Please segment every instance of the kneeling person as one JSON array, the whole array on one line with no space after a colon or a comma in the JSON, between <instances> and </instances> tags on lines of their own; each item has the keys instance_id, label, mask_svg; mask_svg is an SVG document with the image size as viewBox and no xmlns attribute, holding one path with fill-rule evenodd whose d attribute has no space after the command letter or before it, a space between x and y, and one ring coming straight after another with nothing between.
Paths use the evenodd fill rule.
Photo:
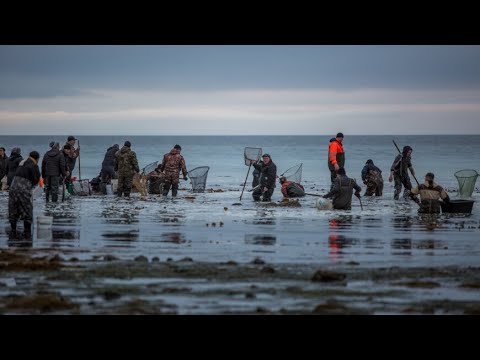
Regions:
<instances>
[{"instance_id":1,"label":"kneeling person","mask_svg":"<svg viewBox=\"0 0 480 360\"><path fill-rule=\"evenodd\" d=\"M305 196L305 194L304 187L301 185L292 181L288 181L284 176L279 177L279 181L282 186L281 191L285 199L286 198L290 198L301 197Z\"/></svg>"},{"instance_id":2,"label":"kneeling person","mask_svg":"<svg viewBox=\"0 0 480 360\"><path fill-rule=\"evenodd\" d=\"M420 205L418 212L421 213L440 213L440 198L445 202L449 202L450 198L443 188L434 182L434 173L427 173L425 177L425 183L418 186L413 189L410 194L411 198ZM416 197L417 193L420 197L421 201Z\"/></svg>"},{"instance_id":3,"label":"kneeling person","mask_svg":"<svg viewBox=\"0 0 480 360\"><path fill-rule=\"evenodd\" d=\"M338 176L334 179L333 188L328 194L324 195L324 198L332 198L333 206L334 209L345 210L351 210L351 206L353 191L355 188L355 196L360 197L361 187L357 185L355 180L347 177L346 173L344 168L339 168L337 174Z\"/></svg>"}]
</instances>

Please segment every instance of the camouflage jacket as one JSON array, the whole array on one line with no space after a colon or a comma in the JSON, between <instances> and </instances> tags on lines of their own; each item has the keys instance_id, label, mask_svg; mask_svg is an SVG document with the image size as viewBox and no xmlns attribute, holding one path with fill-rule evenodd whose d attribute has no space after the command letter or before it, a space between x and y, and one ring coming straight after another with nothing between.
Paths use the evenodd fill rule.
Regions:
<instances>
[{"instance_id":1,"label":"camouflage jacket","mask_svg":"<svg viewBox=\"0 0 480 360\"><path fill-rule=\"evenodd\" d=\"M176 149L172 149L170 152L164 155L162 163L160 169L166 173L175 174L179 175L180 169L182 172L184 177L186 177L188 173L186 167L185 161L182 155L179 154Z\"/></svg>"},{"instance_id":2,"label":"camouflage jacket","mask_svg":"<svg viewBox=\"0 0 480 360\"><path fill-rule=\"evenodd\" d=\"M123 146L115 155L116 161L115 166L115 170L119 171L119 175L126 176L133 176L135 172L140 172L136 155L136 153L129 148L131 147Z\"/></svg>"}]
</instances>

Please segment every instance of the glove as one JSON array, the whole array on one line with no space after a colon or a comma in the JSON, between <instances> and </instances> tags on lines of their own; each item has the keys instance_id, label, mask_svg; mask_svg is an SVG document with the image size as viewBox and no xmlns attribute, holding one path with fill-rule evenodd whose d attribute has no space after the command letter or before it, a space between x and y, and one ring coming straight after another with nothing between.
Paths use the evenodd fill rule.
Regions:
<instances>
[{"instance_id":1,"label":"glove","mask_svg":"<svg viewBox=\"0 0 480 360\"><path fill-rule=\"evenodd\" d=\"M187 176L185 176L184 175L183 180L187 181L185 180L188 180Z\"/></svg>"},{"instance_id":2,"label":"glove","mask_svg":"<svg viewBox=\"0 0 480 360\"><path fill-rule=\"evenodd\" d=\"M360 198L360 192L355 192L355 196L358 198Z\"/></svg>"}]
</instances>

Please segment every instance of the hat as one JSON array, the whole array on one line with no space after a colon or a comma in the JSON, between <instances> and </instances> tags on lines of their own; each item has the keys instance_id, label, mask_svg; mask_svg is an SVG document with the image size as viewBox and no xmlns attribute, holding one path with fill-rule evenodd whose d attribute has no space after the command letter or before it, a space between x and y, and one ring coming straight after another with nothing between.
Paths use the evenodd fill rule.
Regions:
<instances>
[{"instance_id":1,"label":"hat","mask_svg":"<svg viewBox=\"0 0 480 360\"><path fill-rule=\"evenodd\" d=\"M129 141L125 141L124 146L131 147L131 142Z\"/></svg>"},{"instance_id":2,"label":"hat","mask_svg":"<svg viewBox=\"0 0 480 360\"><path fill-rule=\"evenodd\" d=\"M268 154L263 154L262 157L263 158L267 157L270 158L272 157Z\"/></svg>"},{"instance_id":3,"label":"hat","mask_svg":"<svg viewBox=\"0 0 480 360\"><path fill-rule=\"evenodd\" d=\"M404 146L403 149L402 153L405 154L409 151L412 150L413 152L413 149L409 146Z\"/></svg>"},{"instance_id":4,"label":"hat","mask_svg":"<svg viewBox=\"0 0 480 360\"><path fill-rule=\"evenodd\" d=\"M426 174L426 177L432 177L430 178L434 179L434 174L430 172Z\"/></svg>"},{"instance_id":5,"label":"hat","mask_svg":"<svg viewBox=\"0 0 480 360\"><path fill-rule=\"evenodd\" d=\"M182 150L181 146L177 144L174 146L174 149Z\"/></svg>"},{"instance_id":6,"label":"hat","mask_svg":"<svg viewBox=\"0 0 480 360\"><path fill-rule=\"evenodd\" d=\"M49 143L49 147L53 148L51 149L55 148L59 148L59 143L57 142L52 141Z\"/></svg>"},{"instance_id":7,"label":"hat","mask_svg":"<svg viewBox=\"0 0 480 360\"><path fill-rule=\"evenodd\" d=\"M68 137L67 141L76 140L78 140L73 136L68 136Z\"/></svg>"},{"instance_id":8,"label":"hat","mask_svg":"<svg viewBox=\"0 0 480 360\"><path fill-rule=\"evenodd\" d=\"M40 156L38 152L37 151L34 151L30 152L29 156L36 160L38 160Z\"/></svg>"},{"instance_id":9,"label":"hat","mask_svg":"<svg viewBox=\"0 0 480 360\"><path fill-rule=\"evenodd\" d=\"M343 138L344 138L344 137L343 133L339 132L340 133L337 133L336 137L339 138L337 137Z\"/></svg>"},{"instance_id":10,"label":"hat","mask_svg":"<svg viewBox=\"0 0 480 360\"><path fill-rule=\"evenodd\" d=\"M366 161L366 164L372 164L373 166L373 161L374 160L370 159Z\"/></svg>"}]
</instances>

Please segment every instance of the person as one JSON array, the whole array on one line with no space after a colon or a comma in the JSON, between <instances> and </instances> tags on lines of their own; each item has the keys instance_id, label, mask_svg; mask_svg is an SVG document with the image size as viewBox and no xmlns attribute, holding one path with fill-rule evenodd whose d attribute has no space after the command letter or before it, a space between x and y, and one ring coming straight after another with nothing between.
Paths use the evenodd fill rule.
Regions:
<instances>
[{"instance_id":1,"label":"person","mask_svg":"<svg viewBox=\"0 0 480 360\"><path fill-rule=\"evenodd\" d=\"M410 196L416 203L420 205L418 212L421 213L440 213L440 199L447 203L451 201L448 195L442 187L434 182L434 174L430 172L425 175L425 182L411 190ZM417 197L418 194L420 196L421 202Z\"/></svg>"},{"instance_id":2,"label":"person","mask_svg":"<svg viewBox=\"0 0 480 360\"><path fill-rule=\"evenodd\" d=\"M163 194L163 190L165 177L161 170L161 165L162 164L158 165L156 169L155 169L147 175L148 177L148 192L151 194Z\"/></svg>"},{"instance_id":3,"label":"person","mask_svg":"<svg viewBox=\"0 0 480 360\"><path fill-rule=\"evenodd\" d=\"M181 154L182 149L180 145L176 144L170 152L164 155L162 163L160 166L160 170L165 174L165 181L163 191L163 196L167 196L171 186L172 192L172 197L176 197L178 189L179 181L179 174L182 170L184 180L188 180L187 179L188 172L187 172L185 160Z\"/></svg>"},{"instance_id":4,"label":"person","mask_svg":"<svg viewBox=\"0 0 480 360\"><path fill-rule=\"evenodd\" d=\"M27 159L21 161L16 171L9 193L9 201L8 205L9 213L9 219L11 227L11 232L10 236L13 238L17 238L17 220L24 219L24 236L27 240L31 238L31 229L33 218L33 212L32 189L39 183L40 177L40 171L38 166L39 154L37 151L32 151Z\"/></svg>"},{"instance_id":5,"label":"person","mask_svg":"<svg viewBox=\"0 0 480 360\"><path fill-rule=\"evenodd\" d=\"M412 188L411 182L408 173L409 168L413 176L416 176L411 162L411 156L413 149L409 146L405 146L403 149L402 154L398 154L395 159L391 167L390 172L389 183L394 179L395 188L394 195L394 199L397 201L402 190L402 184L404 187L403 197L406 201L409 197L409 193Z\"/></svg>"},{"instance_id":6,"label":"person","mask_svg":"<svg viewBox=\"0 0 480 360\"><path fill-rule=\"evenodd\" d=\"M116 158L115 165L115 171L118 171L118 181L117 196L122 197L123 194L126 197L130 197L131 190L133 181L133 177L135 174L140 172L137 159L135 152L131 150L131 141L125 141L124 146L120 150L116 152L115 157Z\"/></svg>"},{"instance_id":7,"label":"person","mask_svg":"<svg viewBox=\"0 0 480 360\"><path fill-rule=\"evenodd\" d=\"M65 163L65 157L60 151L58 142L51 141L49 145L52 149L46 152L43 158L41 168L41 172L46 186L45 195L47 204L50 200L50 194L51 196L51 202L58 202L58 193L60 181L60 175L63 178L68 177L70 174Z\"/></svg>"},{"instance_id":8,"label":"person","mask_svg":"<svg viewBox=\"0 0 480 360\"><path fill-rule=\"evenodd\" d=\"M104 159L102 163L101 174L101 191L105 194L107 194L106 184L111 184L111 180L115 178L115 155L119 149L119 144L114 144L107 149Z\"/></svg>"},{"instance_id":9,"label":"person","mask_svg":"<svg viewBox=\"0 0 480 360\"><path fill-rule=\"evenodd\" d=\"M7 163L9 158L6 155L6 151L4 147L0 147L0 182L0 190L3 190L3 179L7 174Z\"/></svg>"},{"instance_id":10,"label":"person","mask_svg":"<svg viewBox=\"0 0 480 360\"><path fill-rule=\"evenodd\" d=\"M322 197L327 198L332 198L333 208L341 210L351 210L351 205L352 199L353 189L355 189L355 196L360 198L361 187L357 185L355 180L347 177L345 169L343 167L338 169L337 173L337 177L335 178L332 190L327 194Z\"/></svg>"},{"instance_id":11,"label":"person","mask_svg":"<svg viewBox=\"0 0 480 360\"><path fill-rule=\"evenodd\" d=\"M15 175L17 169L20 163L23 159L21 155L21 150L19 147L15 147L11 150L11 154L7 162L6 170L7 178L7 187L9 188L12 182Z\"/></svg>"},{"instance_id":12,"label":"person","mask_svg":"<svg viewBox=\"0 0 480 360\"><path fill-rule=\"evenodd\" d=\"M384 180L383 182L382 171L378 167L374 165L373 160L369 159L362 170L361 175L363 182L367 186L364 196L371 196L375 193L375 196L382 196L383 192Z\"/></svg>"},{"instance_id":13,"label":"person","mask_svg":"<svg viewBox=\"0 0 480 360\"><path fill-rule=\"evenodd\" d=\"M334 140L330 140L328 156L328 166L331 173L331 190L332 190L335 178L337 177L337 173L340 168L345 166L345 153L343 147L343 141L344 137L343 133L339 132Z\"/></svg>"},{"instance_id":14,"label":"person","mask_svg":"<svg viewBox=\"0 0 480 360\"><path fill-rule=\"evenodd\" d=\"M75 160L70 156L71 152L71 145L67 143L67 144L64 145L63 149L63 153L65 164L66 171L68 171L69 175L64 178L65 185L67 186L67 189L70 185L72 172L75 165Z\"/></svg>"},{"instance_id":15,"label":"person","mask_svg":"<svg viewBox=\"0 0 480 360\"><path fill-rule=\"evenodd\" d=\"M260 184L260 171L255 168L254 169L252 174L253 176L252 185L252 189L256 187ZM260 159L259 164L259 165L263 164L263 163Z\"/></svg>"},{"instance_id":16,"label":"person","mask_svg":"<svg viewBox=\"0 0 480 360\"><path fill-rule=\"evenodd\" d=\"M252 194L254 201L260 201L260 196L262 196L262 201L267 202L271 201L271 197L274 191L277 173L277 168L271 159L270 154L264 154L262 157L263 161L256 162L251 160L252 165L260 172L260 186L255 189Z\"/></svg>"},{"instance_id":17,"label":"person","mask_svg":"<svg viewBox=\"0 0 480 360\"><path fill-rule=\"evenodd\" d=\"M300 184L292 181L288 181L284 176L280 176L279 181L282 187L281 186L281 191L285 199L286 198L290 198L301 197L305 196L305 194L304 187Z\"/></svg>"},{"instance_id":18,"label":"person","mask_svg":"<svg viewBox=\"0 0 480 360\"><path fill-rule=\"evenodd\" d=\"M73 136L68 136L67 141L65 145L70 145L70 151L69 155L70 159L69 164L69 170L72 175L75 167L77 158L80 156L80 145L76 150L75 147L75 143L77 139Z\"/></svg>"}]
</instances>

